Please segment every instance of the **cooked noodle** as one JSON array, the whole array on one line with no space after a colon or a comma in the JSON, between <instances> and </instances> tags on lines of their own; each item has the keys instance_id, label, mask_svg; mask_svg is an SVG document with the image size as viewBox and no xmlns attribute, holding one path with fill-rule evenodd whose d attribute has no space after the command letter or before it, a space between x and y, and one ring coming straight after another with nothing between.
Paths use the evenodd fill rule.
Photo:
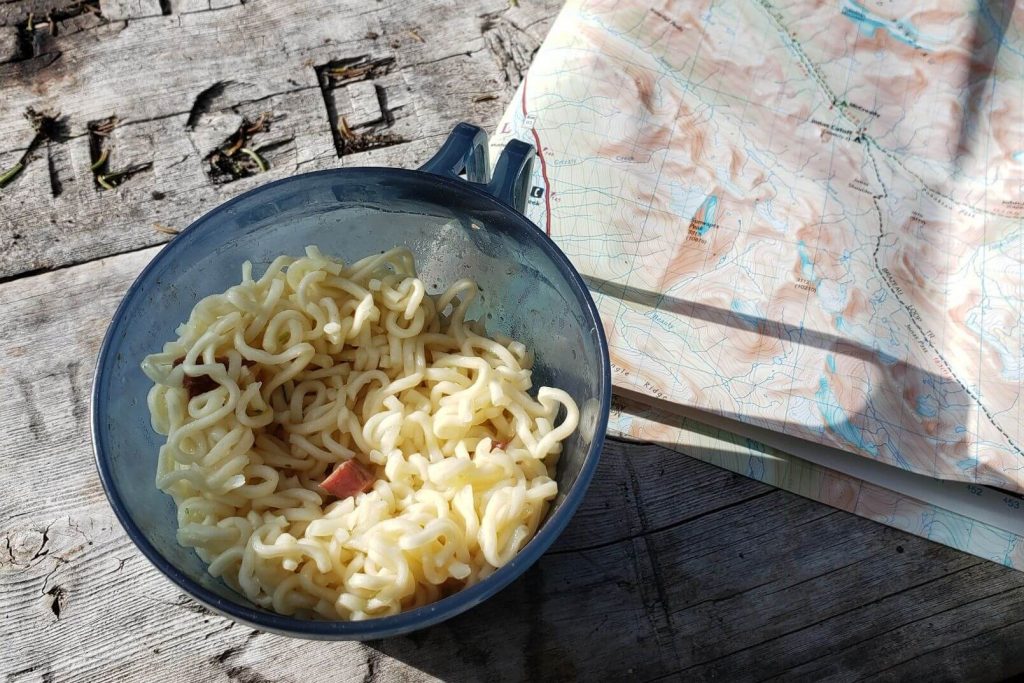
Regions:
<instances>
[{"instance_id":1,"label":"cooked noodle","mask_svg":"<svg viewBox=\"0 0 1024 683\"><path fill-rule=\"evenodd\" d=\"M258 280L244 263L241 284L201 300L162 352L148 356L141 366L155 384L147 396L153 427L168 438L160 450L156 483L178 506L178 543L193 547L211 571L258 605L283 614L359 620L391 614L435 601L452 591L480 581L508 562L535 533L558 489L553 476L562 441L576 429L580 412L567 392L544 386L530 397L532 357L522 344L502 337L486 338L482 326L464 319L478 287L464 278L436 297L427 294L408 250L399 248L346 266L309 246L303 258L278 257ZM319 487L334 468L354 458L375 476L371 489L339 500Z\"/></svg>"}]
</instances>

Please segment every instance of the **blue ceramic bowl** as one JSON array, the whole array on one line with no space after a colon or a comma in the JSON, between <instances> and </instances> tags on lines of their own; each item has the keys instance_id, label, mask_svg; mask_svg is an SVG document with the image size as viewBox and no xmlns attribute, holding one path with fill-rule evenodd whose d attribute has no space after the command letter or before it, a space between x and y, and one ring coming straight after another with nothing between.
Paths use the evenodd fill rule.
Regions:
<instances>
[{"instance_id":1,"label":"blue ceramic bowl","mask_svg":"<svg viewBox=\"0 0 1024 683\"><path fill-rule=\"evenodd\" d=\"M99 475L114 511L132 540L152 563L182 590L212 609L255 628L291 636L330 639L367 639L393 636L432 625L479 604L514 580L539 558L562 531L582 499L597 463L607 423L611 386L607 345L596 308L582 279L558 247L522 215L534 149L514 141L503 152L488 183L486 136L479 128L460 123L438 153L419 171L367 168L329 170L284 179L243 194L203 216L168 244L141 273L116 311L99 355L92 396L92 434ZM154 487L157 454L163 438L152 431L145 397L151 384L139 368L143 356L161 349L200 298L238 283L242 262L249 259L258 274L279 254L301 255L310 243L349 262L402 244L413 251L424 282L435 291L465 276L476 279L482 294L468 317L485 319L488 333L501 332L522 342L535 353L534 386L553 385L570 392L582 409L580 428L565 442L557 473L559 493L541 530L511 562L480 583L433 604L393 616L359 622L306 620L279 615L258 607L214 577L191 549L177 545L175 508L172 499Z\"/></svg>"}]
</instances>

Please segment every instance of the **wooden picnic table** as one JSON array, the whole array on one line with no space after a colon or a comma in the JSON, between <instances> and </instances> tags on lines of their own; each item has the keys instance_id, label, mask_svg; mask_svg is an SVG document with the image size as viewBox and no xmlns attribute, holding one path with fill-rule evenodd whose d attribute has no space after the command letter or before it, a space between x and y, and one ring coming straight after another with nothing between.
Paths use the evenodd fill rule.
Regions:
<instances>
[{"instance_id":1,"label":"wooden picnic table","mask_svg":"<svg viewBox=\"0 0 1024 683\"><path fill-rule=\"evenodd\" d=\"M891 679L994 679L1024 670L1024 575L698 462L659 445L609 440L585 503L555 547L513 585L469 613L410 636L368 643L302 641L261 633L211 613L176 589L138 554L109 508L95 472L87 423L91 375L102 334L127 286L173 232L233 195L273 179L322 168L352 165L416 166L430 155L455 123L463 119L493 128L558 9L556 0L350 0L289 2L265 0L1 0L0 5L0 172L12 170L0 195L0 670L10 681L130 681L497 680Z\"/></svg>"}]
</instances>

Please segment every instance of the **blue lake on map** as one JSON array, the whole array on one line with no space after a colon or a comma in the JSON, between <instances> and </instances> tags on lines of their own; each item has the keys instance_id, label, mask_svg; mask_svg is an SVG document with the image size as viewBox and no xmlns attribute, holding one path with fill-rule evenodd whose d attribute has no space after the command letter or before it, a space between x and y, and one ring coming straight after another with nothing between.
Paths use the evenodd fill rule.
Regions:
<instances>
[{"instance_id":1,"label":"blue lake on map","mask_svg":"<svg viewBox=\"0 0 1024 683\"><path fill-rule=\"evenodd\" d=\"M873 456L878 457L878 449L876 445L866 441L858 428L851 423L846 412L840 405L826 377L821 377L819 381L819 388L815 395L816 401L822 416L829 428L845 441L859 449L869 453Z\"/></svg>"},{"instance_id":2,"label":"blue lake on map","mask_svg":"<svg viewBox=\"0 0 1024 683\"><path fill-rule=\"evenodd\" d=\"M920 36L916 28L905 22L881 17L854 0L845 0L841 11L843 16L858 24L865 35L872 35L879 29L886 31L895 39L912 47L920 49L929 49L920 43Z\"/></svg>"},{"instance_id":3,"label":"blue lake on map","mask_svg":"<svg viewBox=\"0 0 1024 683\"><path fill-rule=\"evenodd\" d=\"M810 282L815 283L817 281L814 274L814 263L806 244L802 239L797 244L803 277Z\"/></svg>"},{"instance_id":4,"label":"blue lake on map","mask_svg":"<svg viewBox=\"0 0 1024 683\"><path fill-rule=\"evenodd\" d=\"M917 413L923 417L930 418L934 418L938 416L938 411L939 407L937 399L930 394L917 396L915 409Z\"/></svg>"}]
</instances>

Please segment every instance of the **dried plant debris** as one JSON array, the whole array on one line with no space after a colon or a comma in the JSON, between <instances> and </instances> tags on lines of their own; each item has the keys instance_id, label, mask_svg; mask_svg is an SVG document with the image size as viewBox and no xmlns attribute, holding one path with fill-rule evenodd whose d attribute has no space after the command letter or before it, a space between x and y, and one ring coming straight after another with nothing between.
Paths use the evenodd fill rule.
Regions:
<instances>
[{"instance_id":1,"label":"dried plant debris","mask_svg":"<svg viewBox=\"0 0 1024 683\"><path fill-rule=\"evenodd\" d=\"M50 141L60 142L67 138L67 130L66 121L60 118L60 113L45 110L40 112L30 108L25 111L25 116L31 124L34 131L34 136L17 162L11 168L0 171L0 189L5 187L17 178L32 159L35 153L43 143Z\"/></svg>"},{"instance_id":2,"label":"dried plant debris","mask_svg":"<svg viewBox=\"0 0 1024 683\"><path fill-rule=\"evenodd\" d=\"M269 131L270 127L270 117L268 113L264 113L254 122L244 118L238 129L218 148L209 154L206 159L209 164L208 175L215 184L222 184L268 171L269 164L252 145L252 138L259 133Z\"/></svg>"},{"instance_id":3,"label":"dried plant debris","mask_svg":"<svg viewBox=\"0 0 1024 683\"><path fill-rule=\"evenodd\" d=\"M318 68L323 87L335 87L354 82L376 78L390 72L394 65L394 59L390 57L371 59L366 55L350 59L335 60Z\"/></svg>"},{"instance_id":4,"label":"dried plant debris","mask_svg":"<svg viewBox=\"0 0 1024 683\"><path fill-rule=\"evenodd\" d=\"M91 168L96 186L103 190L112 190L140 172L152 169L152 163L134 164L118 170L112 170L110 150L107 143L108 138L118 124L117 118L113 116L108 118L88 124L90 150Z\"/></svg>"},{"instance_id":5,"label":"dried plant debris","mask_svg":"<svg viewBox=\"0 0 1024 683\"><path fill-rule=\"evenodd\" d=\"M339 135L338 140L339 156L361 152L401 143L407 141L400 136L391 133L370 131L362 132L357 132L350 127L344 117L339 117L337 129Z\"/></svg>"}]
</instances>

